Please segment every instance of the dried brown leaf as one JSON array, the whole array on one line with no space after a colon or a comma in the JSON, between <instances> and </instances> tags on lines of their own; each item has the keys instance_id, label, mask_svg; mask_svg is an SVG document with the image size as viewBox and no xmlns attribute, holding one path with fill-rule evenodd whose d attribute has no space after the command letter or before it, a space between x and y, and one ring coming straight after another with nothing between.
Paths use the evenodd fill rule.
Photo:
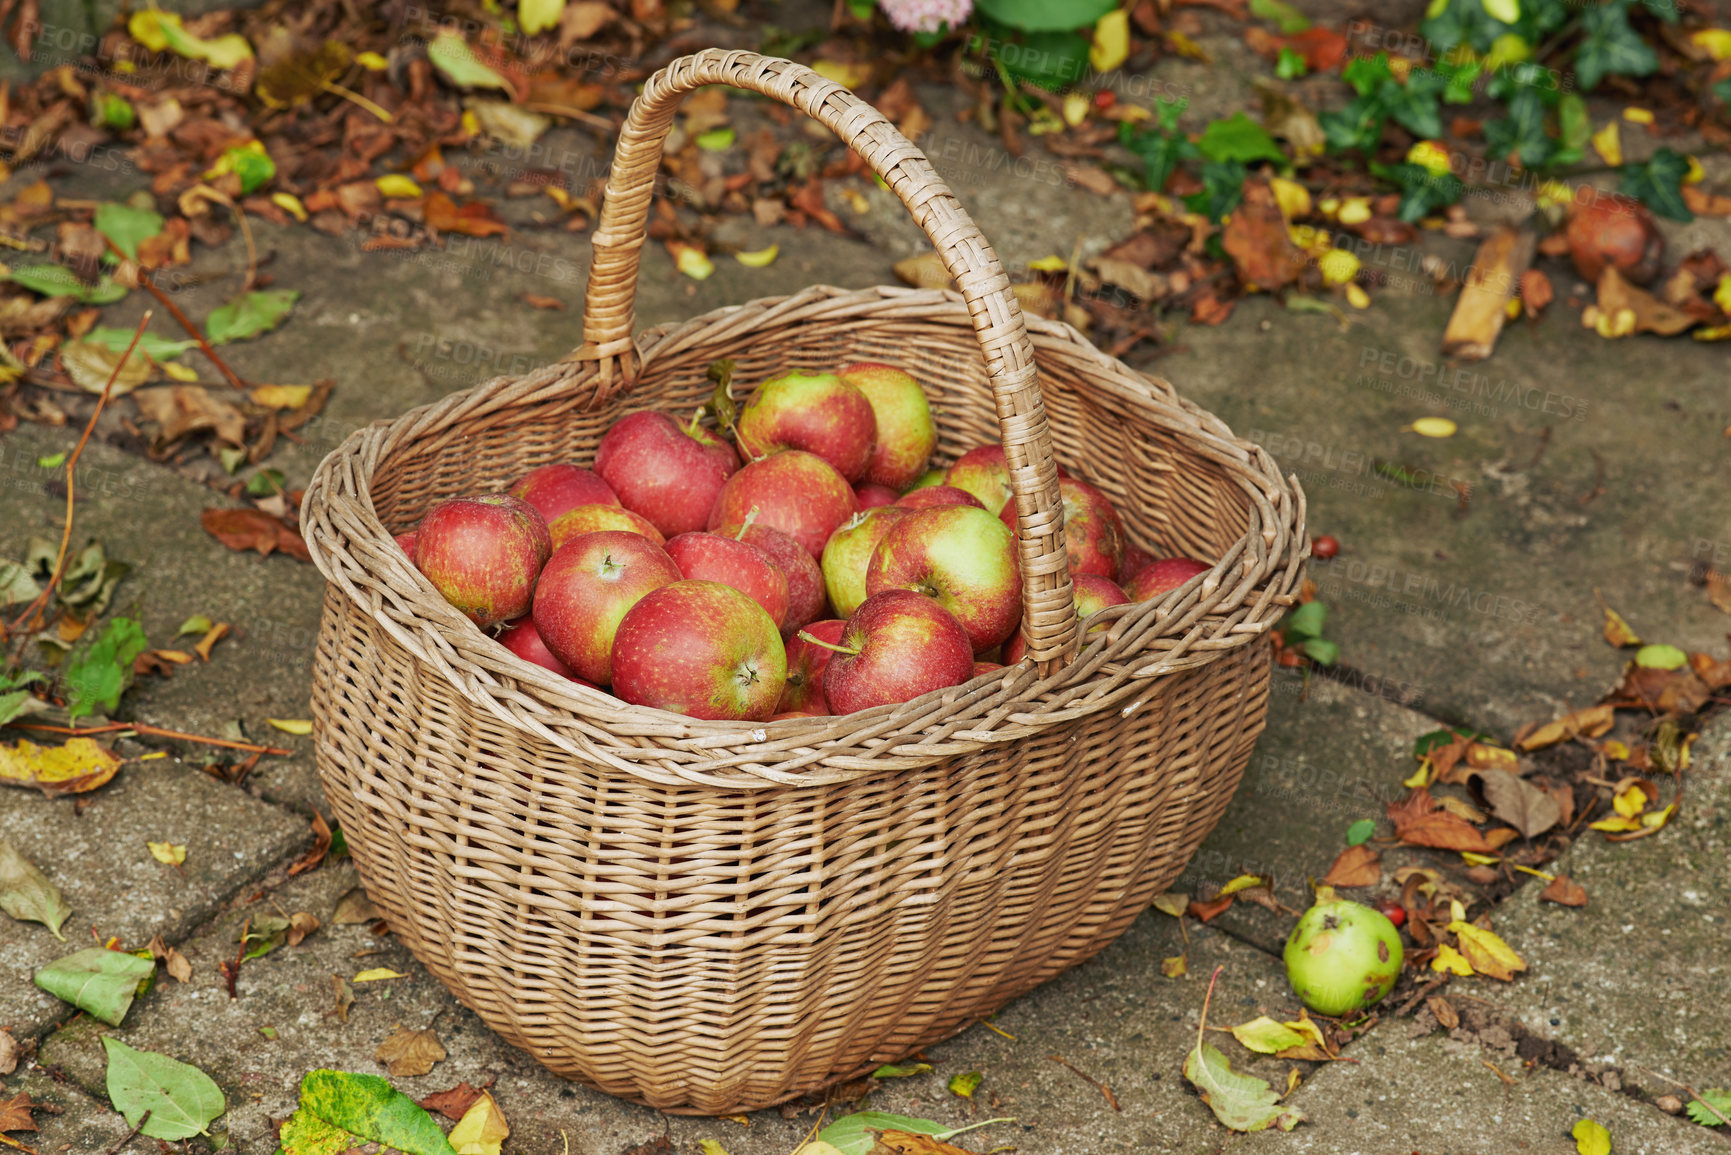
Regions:
<instances>
[{"instance_id":1,"label":"dried brown leaf","mask_svg":"<svg viewBox=\"0 0 1731 1155\"><path fill-rule=\"evenodd\" d=\"M428 1074L435 1064L446 1058L447 1053L433 1029L410 1030L399 1026L375 1051L376 1060L385 1064L393 1077L412 1077Z\"/></svg>"},{"instance_id":2,"label":"dried brown leaf","mask_svg":"<svg viewBox=\"0 0 1731 1155\"><path fill-rule=\"evenodd\" d=\"M1571 907L1584 907L1587 902L1587 895L1583 887L1576 883L1568 875L1557 875L1539 895L1540 899Z\"/></svg>"},{"instance_id":3,"label":"dried brown leaf","mask_svg":"<svg viewBox=\"0 0 1731 1155\"><path fill-rule=\"evenodd\" d=\"M0 1076L11 1074L16 1068L21 1048L11 1034L5 1028L0 1028Z\"/></svg>"},{"instance_id":4,"label":"dried brown leaf","mask_svg":"<svg viewBox=\"0 0 1731 1155\"><path fill-rule=\"evenodd\" d=\"M1396 837L1406 844L1440 849L1490 854L1493 849L1479 830L1461 818L1438 809L1436 801L1426 789L1420 788L1400 802L1388 804L1387 813L1396 826Z\"/></svg>"},{"instance_id":5,"label":"dried brown leaf","mask_svg":"<svg viewBox=\"0 0 1731 1155\"><path fill-rule=\"evenodd\" d=\"M1223 248L1233 259L1240 279L1248 289L1272 291L1292 282L1305 267L1306 257L1291 241L1287 223L1265 182L1245 182L1244 201L1232 214L1222 236Z\"/></svg>"},{"instance_id":6,"label":"dried brown leaf","mask_svg":"<svg viewBox=\"0 0 1731 1155\"><path fill-rule=\"evenodd\" d=\"M302 911L294 913L290 918L290 925L287 932L287 943L291 946L297 946L308 936L318 929L320 924L318 919L310 913Z\"/></svg>"},{"instance_id":7,"label":"dried brown leaf","mask_svg":"<svg viewBox=\"0 0 1731 1155\"><path fill-rule=\"evenodd\" d=\"M1458 1027L1460 1021L1458 1013L1447 999L1441 996L1431 996L1426 1003L1432 1014L1445 1029L1452 1030Z\"/></svg>"},{"instance_id":8,"label":"dried brown leaf","mask_svg":"<svg viewBox=\"0 0 1731 1155\"><path fill-rule=\"evenodd\" d=\"M264 557L277 550L309 563L311 559L304 541L298 532L257 509L206 509L200 517L203 528L230 549L237 551L256 550Z\"/></svg>"},{"instance_id":9,"label":"dried brown leaf","mask_svg":"<svg viewBox=\"0 0 1731 1155\"><path fill-rule=\"evenodd\" d=\"M1480 789L1496 818L1511 825L1529 840L1557 826L1562 819L1558 803L1545 791L1510 773L1488 769L1478 775Z\"/></svg>"},{"instance_id":10,"label":"dried brown leaf","mask_svg":"<svg viewBox=\"0 0 1731 1155\"><path fill-rule=\"evenodd\" d=\"M332 973L331 982L335 1004L336 1013L340 1021L344 1023L348 1022L348 1013L355 1001L355 996L349 984L341 975Z\"/></svg>"},{"instance_id":11,"label":"dried brown leaf","mask_svg":"<svg viewBox=\"0 0 1731 1155\"><path fill-rule=\"evenodd\" d=\"M331 921L337 925L351 925L371 922L380 918L380 913L362 888L356 887L346 893L338 900Z\"/></svg>"},{"instance_id":12,"label":"dried brown leaf","mask_svg":"<svg viewBox=\"0 0 1731 1155\"><path fill-rule=\"evenodd\" d=\"M38 1105L33 1103L27 1093L20 1092L9 1100L0 1101L0 1133L11 1131L34 1131L38 1130L30 1113Z\"/></svg>"},{"instance_id":13,"label":"dried brown leaf","mask_svg":"<svg viewBox=\"0 0 1731 1155\"><path fill-rule=\"evenodd\" d=\"M425 1110L441 1114L454 1121L460 1120L463 1116L483 1094L483 1089L471 1086L466 1080L445 1091L434 1093L419 1101L419 1105Z\"/></svg>"},{"instance_id":14,"label":"dried brown leaf","mask_svg":"<svg viewBox=\"0 0 1731 1155\"><path fill-rule=\"evenodd\" d=\"M1523 751L1536 750L1577 736L1595 738L1607 733L1614 723L1614 708L1606 703L1576 711L1539 727L1523 738L1518 744Z\"/></svg>"},{"instance_id":15,"label":"dried brown leaf","mask_svg":"<svg viewBox=\"0 0 1731 1155\"><path fill-rule=\"evenodd\" d=\"M165 969L169 975L181 983L186 983L190 981L192 974L191 965L187 957L173 947L167 947L164 956Z\"/></svg>"},{"instance_id":16,"label":"dried brown leaf","mask_svg":"<svg viewBox=\"0 0 1731 1155\"><path fill-rule=\"evenodd\" d=\"M1379 855L1367 845L1360 844L1343 850L1322 880L1323 884L1339 888L1374 886L1381 881L1382 873Z\"/></svg>"},{"instance_id":17,"label":"dried brown leaf","mask_svg":"<svg viewBox=\"0 0 1731 1155\"><path fill-rule=\"evenodd\" d=\"M333 839L332 831L324 819L315 811L312 821L313 845L296 861L289 867L289 874L294 875L317 868L329 852Z\"/></svg>"}]
</instances>

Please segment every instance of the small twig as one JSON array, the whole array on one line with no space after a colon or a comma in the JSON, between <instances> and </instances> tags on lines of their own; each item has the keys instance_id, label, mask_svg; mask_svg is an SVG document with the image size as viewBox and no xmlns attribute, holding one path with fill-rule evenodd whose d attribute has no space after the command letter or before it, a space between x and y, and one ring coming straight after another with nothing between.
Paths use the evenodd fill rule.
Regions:
<instances>
[{"instance_id":1,"label":"small twig","mask_svg":"<svg viewBox=\"0 0 1731 1155\"><path fill-rule=\"evenodd\" d=\"M1106 1084L1095 1079L1076 1068L1061 1056L1055 1055L1048 1055L1049 1059L1056 1062L1099 1090L1115 1112L1122 1113L1122 1109L1114 1094Z\"/></svg>"},{"instance_id":2,"label":"small twig","mask_svg":"<svg viewBox=\"0 0 1731 1155\"><path fill-rule=\"evenodd\" d=\"M74 519L75 467L111 394L114 383L136 347L153 314L148 309L138 325L129 344L109 375L93 412L74 450L66 462L66 512L62 538L55 566L47 586L29 605L21 616L13 622L10 628L16 630L44 606L63 575Z\"/></svg>"},{"instance_id":3,"label":"small twig","mask_svg":"<svg viewBox=\"0 0 1731 1155\"><path fill-rule=\"evenodd\" d=\"M153 279L147 272L141 272L138 282L164 306L187 333L197 341L203 354L213 362L232 387L243 391L250 388L218 355L200 329L154 284Z\"/></svg>"},{"instance_id":4,"label":"small twig","mask_svg":"<svg viewBox=\"0 0 1731 1155\"><path fill-rule=\"evenodd\" d=\"M1596 476L1594 486L1589 492L1578 499L1580 504L1588 504L1603 493L1606 469L1604 460L1597 450L1588 448L1596 463Z\"/></svg>"},{"instance_id":5,"label":"small twig","mask_svg":"<svg viewBox=\"0 0 1731 1155\"><path fill-rule=\"evenodd\" d=\"M531 102L524 103L521 107L529 110L575 120L599 129L610 134L617 131L617 126L607 118L567 106L543 102Z\"/></svg>"},{"instance_id":6,"label":"small twig","mask_svg":"<svg viewBox=\"0 0 1731 1155\"><path fill-rule=\"evenodd\" d=\"M1683 1090L1690 1095L1693 1101L1700 1102L1704 1108L1729 1127L1731 1127L1731 1120L1708 1100L1688 1084L1671 1078L1640 1064L1630 1064L1649 1074Z\"/></svg>"},{"instance_id":7,"label":"small twig","mask_svg":"<svg viewBox=\"0 0 1731 1155\"><path fill-rule=\"evenodd\" d=\"M323 91L342 97L367 111L386 124L395 124L395 119L392 113L363 95L339 83L328 79L321 82L320 86Z\"/></svg>"},{"instance_id":8,"label":"small twig","mask_svg":"<svg viewBox=\"0 0 1731 1155\"><path fill-rule=\"evenodd\" d=\"M209 737L133 722L116 722L93 727L73 728L34 723L13 722L8 725L21 729L60 734L81 736L126 731L157 737L189 741L254 753L287 756L293 754L292 750L234 740Z\"/></svg>"},{"instance_id":9,"label":"small twig","mask_svg":"<svg viewBox=\"0 0 1731 1155\"><path fill-rule=\"evenodd\" d=\"M1551 425L1546 425L1541 430L1537 447L1533 456L1522 469L1530 470L1537 466L1545 452L1552 435L1552 429Z\"/></svg>"},{"instance_id":10,"label":"small twig","mask_svg":"<svg viewBox=\"0 0 1731 1155\"><path fill-rule=\"evenodd\" d=\"M105 1155L117 1155L137 1137L153 1112L147 1108L140 1117L138 1122L124 1138L108 1149Z\"/></svg>"}]
</instances>

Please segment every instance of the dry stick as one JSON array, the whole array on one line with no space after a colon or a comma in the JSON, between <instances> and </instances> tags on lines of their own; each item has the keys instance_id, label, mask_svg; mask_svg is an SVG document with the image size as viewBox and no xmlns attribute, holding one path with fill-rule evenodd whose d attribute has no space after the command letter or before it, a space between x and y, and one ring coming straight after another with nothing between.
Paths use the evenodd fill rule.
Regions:
<instances>
[{"instance_id":1,"label":"dry stick","mask_svg":"<svg viewBox=\"0 0 1731 1155\"><path fill-rule=\"evenodd\" d=\"M13 722L7 724L20 729L59 734L84 736L122 731L134 732L150 736L182 740L262 754L291 755L292 750L234 740L209 737L134 722L115 722L93 727L74 728L32 723Z\"/></svg>"},{"instance_id":2,"label":"dry stick","mask_svg":"<svg viewBox=\"0 0 1731 1155\"><path fill-rule=\"evenodd\" d=\"M139 283L162 305L190 336L196 340L205 356L211 360L235 389L245 390L249 387L218 355L200 329L156 286L150 273L140 269ZM108 241L108 247L123 259L125 255L116 248L112 241Z\"/></svg>"},{"instance_id":3,"label":"dry stick","mask_svg":"<svg viewBox=\"0 0 1731 1155\"><path fill-rule=\"evenodd\" d=\"M139 1121L125 1137L107 1151L103 1155L117 1155L138 1136L152 1113L150 1109L146 1109L140 1117Z\"/></svg>"},{"instance_id":4,"label":"dry stick","mask_svg":"<svg viewBox=\"0 0 1731 1155\"><path fill-rule=\"evenodd\" d=\"M1121 1113L1122 1109L1114 1094L1106 1084L1097 1080L1082 1072L1060 1056L1053 1054L1047 1058L1058 1063L1100 1091L1115 1112Z\"/></svg>"},{"instance_id":5,"label":"dry stick","mask_svg":"<svg viewBox=\"0 0 1731 1155\"><path fill-rule=\"evenodd\" d=\"M140 340L153 314L147 309L124 353L117 361L106 382L93 412L74 450L66 462L66 512L62 538L54 570L46 588L32 601L21 616L12 623L10 630L16 630L46 604L47 599L62 577L74 519L75 467L111 394L116 379Z\"/></svg>"},{"instance_id":6,"label":"dry stick","mask_svg":"<svg viewBox=\"0 0 1731 1155\"><path fill-rule=\"evenodd\" d=\"M1705 1109L1727 1126L1731 1126L1731 1119L1719 1110L1708 1100L1687 1083L1672 1079L1640 1064L1630 1064L1654 1076L1681 1089L1690 1095L1693 1101L1700 1102Z\"/></svg>"}]
</instances>

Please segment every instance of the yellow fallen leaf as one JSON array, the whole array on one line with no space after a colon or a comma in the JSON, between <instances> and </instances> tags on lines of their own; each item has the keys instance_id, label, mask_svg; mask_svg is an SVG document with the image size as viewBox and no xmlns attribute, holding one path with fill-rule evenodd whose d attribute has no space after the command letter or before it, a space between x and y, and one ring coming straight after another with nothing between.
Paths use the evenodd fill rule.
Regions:
<instances>
[{"instance_id":1,"label":"yellow fallen leaf","mask_svg":"<svg viewBox=\"0 0 1731 1155\"><path fill-rule=\"evenodd\" d=\"M1100 18L1094 26L1092 43L1089 53L1089 62L1095 70L1102 73L1112 71L1124 63L1128 56L1130 44L1129 9L1118 6Z\"/></svg>"},{"instance_id":2,"label":"yellow fallen leaf","mask_svg":"<svg viewBox=\"0 0 1731 1155\"><path fill-rule=\"evenodd\" d=\"M168 865L179 865L185 862L188 848L183 844L149 841L147 845L151 854L158 862Z\"/></svg>"},{"instance_id":3,"label":"yellow fallen leaf","mask_svg":"<svg viewBox=\"0 0 1731 1155\"><path fill-rule=\"evenodd\" d=\"M1641 825L1646 828L1661 828L1666 824L1675 810L1676 804L1672 803L1662 810L1641 815Z\"/></svg>"},{"instance_id":4,"label":"yellow fallen leaf","mask_svg":"<svg viewBox=\"0 0 1731 1155\"><path fill-rule=\"evenodd\" d=\"M720 1142L712 1139L706 1139L699 1142L699 1149L700 1155L731 1155Z\"/></svg>"},{"instance_id":5,"label":"yellow fallen leaf","mask_svg":"<svg viewBox=\"0 0 1731 1155\"><path fill-rule=\"evenodd\" d=\"M735 258L740 264L747 267L756 268L766 267L775 260L779 252L779 246L773 244L764 249L736 253Z\"/></svg>"},{"instance_id":6,"label":"yellow fallen leaf","mask_svg":"<svg viewBox=\"0 0 1731 1155\"><path fill-rule=\"evenodd\" d=\"M869 65L835 60L820 59L813 63L812 69L822 76L848 88L856 88L870 80L873 71Z\"/></svg>"},{"instance_id":7,"label":"yellow fallen leaf","mask_svg":"<svg viewBox=\"0 0 1731 1155\"><path fill-rule=\"evenodd\" d=\"M669 241L666 245L675 262L679 272L695 280L706 280L714 271L714 265L701 248L683 242Z\"/></svg>"},{"instance_id":8,"label":"yellow fallen leaf","mask_svg":"<svg viewBox=\"0 0 1731 1155\"><path fill-rule=\"evenodd\" d=\"M1031 261L1028 266L1031 270L1043 272L1066 272L1068 265L1064 258L1053 254Z\"/></svg>"},{"instance_id":9,"label":"yellow fallen leaf","mask_svg":"<svg viewBox=\"0 0 1731 1155\"><path fill-rule=\"evenodd\" d=\"M1433 438L1446 438L1452 436L1457 430L1456 423L1449 419L1440 417L1424 417L1414 421L1411 426L1412 431L1426 437Z\"/></svg>"},{"instance_id":10,"label":"yellow fallen leaf","mask_svg":"<svg viewBox=\"0 0 1731 1155\"><path fill-rule=\"evenodd\" d=\"M1600 748L1607 758L1614 760L1626 761L1630 756L1631 752L1628 746L1620 740L1611 739L1604 742Z\"/></svg>"},{"instance_id":11,"label":"yellow fallen leaf","mask_svg":"<svg viewBox=\"0 0 1731 1155\"><path fill-rule=\"evenodd\" d=\"M793 1155L845 1155L839 1149L828 1143L820 1140L815 1140L803 1145L795 1151Z\"/></svg>"},{"instance_id":12,"label":"yellow fallen leaf","mask_svg":"<svg viewBox=\"0 0 1731 1155\"><path fill-rule=\"evenodd\" d=\"M1176 29L1163 32L1164 38L1169 46L1181 55L1205 64L1212 63L1212 56L1194 40Z\"/></svg>"},{"instance_id":13,"label":"yellow fallen leaf","mask_svg":"<svg viewBox=\"0 0 1731 1155\"><path fill-rule=\"evenodd\" d=\"M466 109L460 119L460 125L466 137L474 137L480 135L481 129L479 119L472 109Z\"/></svg>"},{"instance_id":14,"label":"yellow fallen leaf","mask_svg":"<svg viewBox=\"0 0 1731 1155\"><path fill-rule=\"evenodd\" d=\"M1452 167L1451 159L1446 147L1439 142L1432 140L1420 140L1410 147L1405 159L1407 163L1423 167L1432 177L1441 177L1449 174Z\"/></svg>"},{"instance_id":15,"label":"yellow fallen leaf","mask_svg":"<svg viewBox=\"0 0 1731 1155\"><path fill-rule=\"evenodd\" d=\"M449 1134L448 1140L457 1155L499 1155L502 1142L511 1133L507 1122L490 1093L483 1091L480 1098L469 1108Z\"/></svg>"},{"instance_id":16,"label":"yellow fallen leaf","mask_svg":"<svg viewBox=\"0 0 1731 1155\"><path fill-rule=\"evenodd\" d=\"M359 983L402 978L408 976L387 968L373 968L362 971L353 977L352 982Z\"/></svg>"},{"instance_id":17,"label":"yellow fallen leaf","mask_svg":"<svg viewBox=\"0 0 1731 1155\"><path fill-rule=\"evenodd\" d=\"M1308 1013L1302 1010L1299 1020L1283 1022L1282 1025L1302 1035L1307 1036L1311 1044L1326 1052L1328 1048L1323 1034L1317 1023L1309 1018Z\"/></svg>"},{"instance_id":18,"label":"yellow fallen leaf","mask_svg":"<svg viewBox=\"0 0 1731 1155\"><path fill-rule=\"evenodd\" d=\"M385 71L389 66L389 61L383 56L373 51L365 51L356 55L355 62L361 65L369 71Z\"/></svg>"},{"instance_id":19,"label":"yellow fallen leaf","mask_svg":"<svg viewBox=\"0 0 1731 1155\"><path fill-rule=\"evenodd\" d=\"M1603 606L1604 617L1603 636L1608 643L1616 647L1621 648L1641 645L1641 640L1623 618L1614 610L1607 606Z\"/></svg>"},{"instance_id":20,"label":"yellow fallen leaf","mask_svg":"<svg viewBox=\"0 0 1731 1155\"><path fill-rule=\"evenodd\" d=\"M1078 127L1086 120L1090 104L1089 96L1079 92L1072 92L1065 96L1062 106L1062 118L1068 127Z\"/></svg>"},{"instance_id":21,"label":"yellow fallen leaf","mask_svg":"<svg viewBox=\"0 0 1731 1155\"><path fill-rule=\"evenodd\" d=\"M1360 262L1357 256L1345 249L1332 249L1319 258L1318 265L1326 284L1335 285L1344 284L1352 280L1360 268Z\"/></svg>"},{"instance_id":22,"label":"yellow fallen leaf","mask_svg":"<svg viewBox=\"0 0 1731 1155\"><path fill-rule=\"evenodd\" d=\"M384 175L376 179L375 184L382 196L394 199L413 199L423 195L423 190L412 178L404 174L397 173Z\"/></svg>"},{"instance_id":23,"label":"yellow fallen leaf","mask_svg":"<svg viewBox=\"0 0 1731 1155\"><path fill-rule=\"evenodd\" d=\"M38 789L50 797L71 793L83 793L97 789L112 779L122 764L122 759L89 738L73 738L60 747L41 747L22 739L13 747L0 746L0 783Z\"/></svg>"},{"instance_id":24,"label":"yellow fallen leaf","mask_svg":"<svg viewBox=\"0 0 1731 1155\"><path fill-rule=\"evenodd\" d=\"M270 199L273 204L287 212L298 221L303 223L308 220L308 212L298 197L286 192L272 193Z\"/></svg>"},{"instance_id":25,"label":"yellow fallen leaf","mask_svg":"<svg viewBox=\"0 0 1731 1155\"><path fill-rule=\"evenodd\" d=\"M1619 126L1617 121L1610 121L1600 130L1592 134L1590 139L1595 151L1608 165L1617 166L1622 164L1622 152L1620 142Z\"/></svg>"},{"instance_id":26,"label":"yellow fallen leaf","mask_svg":"<svg viewBox=\"0 0 1731 1155\"><path fill-rule=\"evenodd\" d=\"M1421 788L1427 785L1432 767L1427 757L1420 764L1418 768L1412 776L1402 782L1404 786L1413 789Z\"/></svg>"},{"instance_id":27,"label":"yellow fallen leaf","mask_svg":"<svg viewBox=\"0 0 1731 1155\"><path fill-rule=\"evenodd\" d=\"M1570 1133L1575 1140L1578 1155L1611 1155L1612 1149L1611 1135L1606 1128L1592 1119L1583 1117L1575 1123Z\"/></svg>"},{"instance_id":28,"label":"yellow fallen leaf","mask_svg":"<svg viewBox=\"0 0 1731 1155\"><path fill-rule=\"evenodd\" d=\"M1475 972L1505 981L1512 981L1515 973L1528 968L1519 955L1494 933L1465 921L1455 920L1446 928L1457 935L1461 953Z\"/></svg>"},{"instance_id":29,"label":"yellow fallen leaf","mask_svg":"<svg viewBox=\"0 0 1731 1155\"><path fill-rule=\"evenodd\" d=\"M1653 112L1647 109L1636 106L1629 106L1624 109L1622 115L1624 120L1645 125L1652 125L1655 119Z\"/></svg>"},{"instance_id":30,"label":"yellow fallen leaf","mask_svg":"<svg viewBox=\"0 0 1731 1155\"><path fill-rule=\"evenodd\" d=\"M1716 62L1731 58L1731 31L1718 28L1707 28L1695 31L1689 38L1692 43L1705 51L1712 60Z\"/></svg>"},{"instance_id":31,"label":"yellow fallen leaf","mask_svg":"<svg viewBox=\"0 0 1731 1155\"><path fill-rule=\"evenodd\" d=\"M1470 865L1492 865L1501 861L1500 857L1493 855L1489 855L1473 852L1461 851L1461 858Z\"/></svg>"},{"instance_id":32,"label":"yellow fallen leaf","mask_svg":"<svg viewBox=\"0 0 1731 1155\"><path fill-rule=\"evenodd\" d=\"M1641 823L1633 818L1619 816L1604 819L1589 825L1589 829L1599 830L1610 833L1626 833L1642 829Z\"/></svg>"},{"instance_id":33,"label":"yellow fallen leaf","mask_svg":"<svg viewBox=\"0 0 1731 1155\"><path fill-rule=\"evenodd\" d=\"M1186 955L1181 955L1163 959L1161 963L1161 971L1164 976L1170 978L1177 978L1184 977L1187 972L1187 964Z\"/></svg>"},{"instance_id":34,"label":"yellow fallen leaf","mask_svg":"<svg viewBox=\"0 0 1731 1155\"><path fill-rule=\"evenodd\" d=\"M1252 874L1242 874L1232 879L1222 886L1215 897L1219 898L1256 887L1268 887L1271 883L1271 876Z\"/></svg>"},{"instance_id":35,"label":"yellow fallen leaf","mask_svg":"<svg viewBox=\"0 0 1731 1155\"><path fill-rule=\"evenodd\" d=\"M1439 944L1437 955L1430 964L1431 969L1439 973L1450 973L1460 976L1469 976L1474 973L1471 966L1461 954L1448 944Z\"/></svg>"},{"instance_id":36,"label":"yellow fallen leaf","mask_svg":"<svg viewBox=\"0 0 1731 1155\"><path fill-rule=\"evenodd\" d=\"M1343 199L1336 218L1343 224L1362 224L1371 219L1372 213L1369 198L1363 197L1352 197Z\"/></svg>"},{"instance_id":37,"label":"yellow fallen leaf","mask_svg":"<svg viewBox=\"0 0 1731 1155\"><path fill-rule=\"evenodd\" d=\"M1286 1091L1282 1097L1289 1095L1298 1088L1301 1082L1301 1076L1297 1068L1289 1068L1289 1071Z\"/></svg>"},{"instance_id":38,"label":"yellow fallen leaf","mask_svg":"<svg viewBox=\"0 0 1731 1155\"><path fill-rule=\"evenodd\" d=\"M1505 304L1505 314L1508 320L1513 320L1518 319L1521 314L1522 308L1521 298L1513 297Z\"/></svg>"},{"instance_id":39,"label":"yellow fallen leaf","mask_svg":"<svg viewBox=\"0 0 1731 1155\"><path fill-rule=\"evenodd\" d=\"M267 718L266 722L273 727L286 733L303 736L308 735L312 732L313 724L310 720L302 719L283 719Z\"/></svg>"},{"instance_id":40,"label":"yellow fallen leaf","mask_svg":"<svg viewBox=\"0 0 1731 1155\"><path fill-rule=\"evenodd\" d=\"M1308 189L1300 183L1275 176L1270 182L1278 207L1285 219L1289 222L1296 217L1307 216L1311 211L1311 197Z\"/></svg>"},{"instance_id":41,"label":"yellow fallen leaf","mask_svg":"<svg viewBox=\"0 0 1731 1155\"><path fill-rule=\"evenodd\" d=\"M267 384L254 387L249 394L254 402L267 408L297 410L305 405L311 394L311 385L291 385Z\"/></svg>"},{"instance_id":42,"label":"yellow fallen leaf","mask_svg":"<svg viewBox=\"0 0 1731 1155\"><path fill-rule=\"evenodd\" d=\"M1639 785L1632 784L1615 795L1613 801L1613 806L1617 814L1625 818L1634 818L1645 809L1649 801L1648 797Z\"/></svg>"},{"instance_id":43,"label":"yellow fallen leaf","mask_svg":"<svg viewBox=\"0 0 1731 1155\"><path fill-rule=\"evenodd\" d=\"M1152 899L1153 907L1175 918L1182 918L1186 913L1190 900L1190 895L1176 892L1165 892Z\"/></svg>"},{"instance_id":44,"label":"yellow fallen leaf","mask_svg":"<svg viewBox=\"0 0 1731 1155\"><path fill-rule=\"evenodd\" d=\"M188 366L171 360L159 362L159 366L169 378L185 383L192 383L198 381L199 377L197 371Z\"/></svg>"},{"instance_id":45,"label":"yellow fallen leaf","mask_svg":"<svg viewBox=\"0 0 1731 1155\"><path fill-rule=\"evenodd\" d=\"M1347 301L1353 308L1362 310L1368 308L1370 304L1370 297L1364 289L1355 283L1350 283L1345 286L1345 293Z\"/></svg>"},{"instance_id":46,"label":"yellow fallen leaf","mask_svg":"<svg viewBox=\"0 0 1731 1155\"><path fill-rule=\"evenodd\" d=\"M1263 1054L1274 1054L1305 1043L1305 1038L1290 1028L1264 1015L1232 1028L1231 1032L1237 1041L1251 1051Z\"/></svg>"}]
</instances>

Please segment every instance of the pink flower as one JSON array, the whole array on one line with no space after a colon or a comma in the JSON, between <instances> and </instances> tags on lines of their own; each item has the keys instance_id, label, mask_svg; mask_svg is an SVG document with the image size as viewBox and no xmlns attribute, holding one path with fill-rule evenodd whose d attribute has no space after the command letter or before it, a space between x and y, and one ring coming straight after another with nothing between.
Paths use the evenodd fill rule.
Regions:
<instances>
[{"instance_id":1,"label":"pink flower","mask_svg":"<svg viewBox=\"0 0 1731 1155\"><path fill-rule=\"evenodd\" d=\"M946 24L951 30L959 27L971 13L974 0L879 0L881 8L895 26L903 31L931 33L943 30Z\"/></svg>"}]
</instances>

